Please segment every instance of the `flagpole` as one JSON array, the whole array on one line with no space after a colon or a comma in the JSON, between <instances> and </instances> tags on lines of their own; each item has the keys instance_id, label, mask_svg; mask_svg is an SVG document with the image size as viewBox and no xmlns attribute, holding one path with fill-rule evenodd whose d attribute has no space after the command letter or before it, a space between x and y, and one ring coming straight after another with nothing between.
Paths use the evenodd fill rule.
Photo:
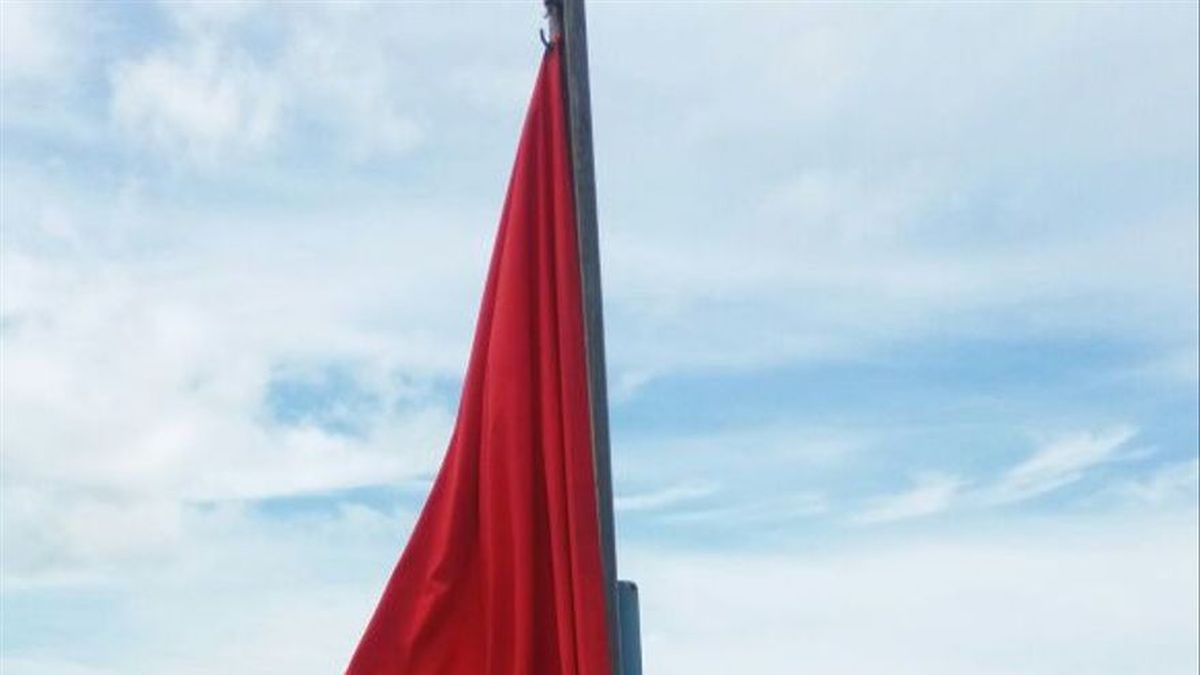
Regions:
<instances>
[{"instance_id":1,"label":"flagpole","mask_svg":"<svg viewBox=\"0 0 1200 675\"><path fill-rule=\"evenodd\" d=\"M563 48L563 73L565 82L576 223L581 273L594 465L610 656L614 675L637 675L622 661L622 646L630 637L622 634L616 563L615 538L600 268L586 30L584 0L545 0L551 37L561 37ZM635 670L640 675L640 662Z\"/></svg>"}]
</instances>

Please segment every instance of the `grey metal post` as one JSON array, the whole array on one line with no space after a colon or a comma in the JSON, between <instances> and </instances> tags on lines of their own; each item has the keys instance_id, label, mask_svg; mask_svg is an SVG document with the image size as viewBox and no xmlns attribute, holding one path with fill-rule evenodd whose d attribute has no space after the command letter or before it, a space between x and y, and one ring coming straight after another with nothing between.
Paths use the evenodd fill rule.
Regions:
<instances>
[{"instance_id":1,"label":"grey metal post","mask_svg":"<svg viewBox=\"0 0 1200 675\"><path fill-rule=\"evenodd\" d=\"M640 616L638 592L638 586L632 581L618 581L618 593L620 616L621 640L622 675L642 675L641 647L640 638Z\"/></svg>"},{"instance_id":2,"label":"grey metal post","mask_svg":"<svg viewBox=\"0 0 1200 675\"><path fill-rule=\"evenodd\" d=\"M604 577L610 658L615 675L622 675L621 645L622 641L618 599L611 469L597 215L584 0L546 0L552 36L561 31L563 47L563 64L574 186L575 214L581 271L589 391L590 395L594 469L596 485L601 555Z\"/></svg>"}]
</instances>

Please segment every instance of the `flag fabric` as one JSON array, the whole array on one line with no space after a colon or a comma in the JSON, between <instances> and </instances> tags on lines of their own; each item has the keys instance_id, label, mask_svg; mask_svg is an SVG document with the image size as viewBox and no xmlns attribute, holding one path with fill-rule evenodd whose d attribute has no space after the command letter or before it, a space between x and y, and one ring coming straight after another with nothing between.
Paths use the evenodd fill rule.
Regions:
<instances>
[{"instance_id":1,"label":"flag fabric","mask_svg":"<svg viewBox=\"0 0 1200 675\"><path fill-rule=\"evenodd\" d=\"M446 457L417 523L348 668L349 675L611 675L593 455L583 311L560 42L555 41L546 50L524 123L488 275L456 424Z\"/></svg>"}]
</instances>

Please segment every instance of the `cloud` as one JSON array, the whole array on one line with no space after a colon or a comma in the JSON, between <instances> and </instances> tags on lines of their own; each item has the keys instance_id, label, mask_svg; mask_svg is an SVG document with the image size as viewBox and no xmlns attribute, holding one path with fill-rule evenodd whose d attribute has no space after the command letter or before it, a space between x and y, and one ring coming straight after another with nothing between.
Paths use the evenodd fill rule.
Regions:
<instances>
[{"instance_id":1,"label":"cloud","mask_svg":"<svg viewBox=\"0 0 1200 675\"><path fill-rule=\"evenodd\" d=\"M623 549L622 574L640 583L645 671L673 675L703 675L743 671L761 673L816 672L834 675L884 672L927 675L1020 673L1047 675L1077 670L1105 674L1136 672L1186 673L1197 668L1197 516L1193 507L1168 516L1059 519L1035 523L1012 519L982 535L959 529L894 540L807 544L793 551L679 553Z\"/></svg>"},{"instance_id":2,"label":"cloud","mask_svg":"<svg viewBox=\"0 0 1200 675\"><path fill-rule=\"evenodd\" d=\"M1125 446L1136 434L1136 429L1129 426L1122 426L1095 433L1078 433L1054 439L1048 442L1035 454L1006 472L996 483L985 491L982 499L993 504L1006 504L1033 498L1069 485L1081 479L1087 470L1102 464L1121 460L1132 456Z\"/></svg>"},{"instance_id":3,"label":"cloud","mask_svg":"<svg viewBox=\"0 0 1200 675\"><path fill-rule=\"evenodd\" d=\"M0 74L6 88L18 81L48 85L58 84L57 80L69 75L78 64L81 51L77 46L83 26L69 9L56 4L24 0L17 0L0 5L0 61L3 65Z\"/></svg>"},{"instance_id":4,"label":"cloud","mask_svg":"<svg viewBox=\"0 0 1200 675\"><path fill-rule=\"evenodd\" d=\"M1135 13L1061 6L1030 12L1014 7L944 8L927 14L808 6L761 15L720 7L692 14L666 6L639 12L608 8L596 12L597 40L621 41L621 50L595 50L594 91L652 92L657 105L634 110L625 97L596 95L606 271L615 343L628 345L611 359L615 383L691 370L750 369L842 358L885 359L898 344L927 344L936 340L1041 339L1123 340L1146 346L1147 351L1192 349L1196 341L1197 246L1194 166L1196 75L1192 8ZM1131 179L1156 160L1172 165L1171 188L1134 187ZM1115 62L1103 44L1144 44L1148 63ZM679 51L654 37L666 33L714 42L709 49ZM642 158L641 169L673 180L649 181L627 169L632 156ZM1085 193L1097 208L1078 208ZM969 53L971 60L946 59L947 54ZM746 54L733 45L756 44Z\"/></svg>"},{"instance_id":5,"label":"cloud","mask_svg":"<svg viewBox=\"0 0 1200 675\"><path fill-rule=\"evenodd\" d=\"M392 483L433 472L444 448L453 413L453 388L466 357L471 316L427 297L402 291L443 275L434 270L447 264L443 293L471 297L474 274L460 274L464 250L478 250L477 265L486 259L479 242L451 225L424 231L424 217L411 230L382 219L393 243L330 232L325 242L283 255L249 243L247 227L231 223L243 236L231 237L218 226L181 231L204 232L201 242L173 240L156 251L165 258L129 256L128 242L111 242L104 209L94 209L78 223L79 240L71 248L7 246L2 256L4 426L0 430L5 456L3 491L19 501L5 500L6 579L63 579L154 558L178 543L180 510L197 501L250 499ZM439 240L459 253L387 273L387 282L359 275L366 261L395 247L428 248ZM138 214L151 222L179 223L185 216L145 208ZM370 404L348 406L343 394L351 389ZM253 275L228 260L253 256ZM13 230L29 237L38 226L17 220ZM326 278L361 281L329 287ZM331 384L319 374L337 372Z\"/></svg>"},{"instance_id":6,"label":"cloud","mask_svg":"<svg viewBox=\"0 0 1200 675\"><path fill-rule=\"evenodd\" d=\"M790 529L786 540L753 549L676 550L662 544L621 543L621 574L640 583L645 667L664 674L715 675L742 666L764 674L802 670L826 673L900 672L930 674L1019 672L1050 675L1078 667L1094 673L1125 673L1153 664L1155 672L1191 672L1197 655L1197 515L1192 504L1163 511L1035 519L1010 518L986 531L955 527L896 540L871 536L814 538ZM267 672L282 667L299 675L324 673L344 667L411 526L414 512L333 500L316 509L267 516L244 502L183 510L180 541L152 564L120 569L89 602L77 605L53 588L25 587L21 593L55 618L53 634L30 632L20 624L6 625L5 673L57 672L50 665L73 664L82 673L148 671L170 675L210 672ZM76 583L75 594L99 587Z\"/></svg>"},{"instance_id":7,"label":"cloud","mask_svg":"<svg viewBox=\"0 0 1200 675\"><path fill-rule=\"evenodd\" d=\"M623 512L659 510L713 495L717 492L717 486L712 483L679 483L648 492L626 495L619 495L614 500L615 510Z\"/></svg>"},{"instance_id":8,"label":"cloud","mask_svg":"<svg viewBox=\"0 0 1200 675\"><path fill-rule=\"evenodd\" d=\"M104 673L146 670L175 675L208 672L269 672L281 667L291 672L330 672L344 666L413 520L413 513L402 509L378 509L345 502L317 512L264 516L246 503L184 508L180 538L152 561L109 567L101 579L77 579L67 586L18 585L17 597L6 564L5 672L17 674L55 672ZM32 600L55 629L49 633L9 621L8 610L15 597ZM90 593L95 600L58 614L54 608ZM73 636L68 646L60 641L63 635Z\"/></svg>"},{"instance_id":9,"label":"cloud","mask_svg":"<svg viewBox=\"0 0 1200 675\"><path fill-rule=\"evenodd\" d=\"M221 164L281 155L290 146L303 146L308 153L332 153L339 159L357 161L408 151L422 139L421 127L401 101L404 65L390 60L367 35L376 14L368 8L310 5L305 12L266 12L266 6L257 4L171 3L160 7L177 29L173 43L117 62L111 69L111 116L127 135L176 164L213 168ZM246 27L256 24L267 37L252 38ZM323 145L314 131L330 136L331 145Z\"/></svg>"},{"instance_id":10,"label":"cloud","mask_svg":"<svg viewBox=\"0 0 1200 675\"><path fill-rule=\"evenodd\" d=\"M1134 427L1126 425L1095 432L1078 432L1045 440L1032 455L1007 469L994 478L979 476L970 481L959 476L936 472L916 475L912 488L907 491L870 498L866 507L850 517L850 522L861 524L883 523L931 515L955 508L976 509L1011 505L1043 496L1081 481L1090 470L1104 464L1144 457L1148 450L1128 448L1128 444L1138 433ZM1165 466L1152 476L1140 481L1117 481L1095 489L1099 492L1117 492L1126 497L1152 503L1163 503L1171 496L1186 491L1193 477L1188 471L1194 467L1186 463Z\"/></svg>"},{"instance_id":11,"label":"cloud","mask_svg":"<svg viewBox=\"0 0 1200 675\"><path fill-rule=\"evenodd\" d=\"M950 507L959 495L964 482L957 477L938 473L929 473L916 476L915 485L911 490L898 494L875 498L866 509L854 515L851 520L856 523L867 524L882 523L925 516L944 511Z\"/></svg>"},{"instance_id":12,"label":"cloud","mask_svg":"<svg viewBox=\"0 0 1200 675\"><path fill-rule=\"evenodd\" d=\"M177 2L152 8L166 21L168 39L116 54L108 70L111 118L129 139L151 153L144 159L211 171L217 167L253 163L261 168L310 163L314 158L350 166L372 162L381 167L411 154L438 132L444 149L456 140L443 130L449 121L471 115L475 121L517 117L527 96L538 52L499 38L493 28L524 16L517 8L496 6L461 17L426 7L328 2L281 5L245 3ZM471 48L495 47L484 60L451 46L473 29L487 29L488 38L472 39Z\"/></svg>"},{"instance_id":13,"label":"cloud","mask_svg":"<svg viewBox=\"0 0 1200 675\"><path fill-rule=\"evenodd\" d=\"M267 148L279 132L283 92L279 82L243 55L227 53L224 47L214 40L201 38L176 53L167 54L157 53L135 61L121 63L114 67L112 75L112 114L123 130L166 156L211 165L231 154L253 154Z\"/></svg>"},{"instance_id":14,"label":"cloud","mask_svg":"<svg viewBox=\"0 0 1200 675\"><path fill-rule=\"evenodd\" d=\"M660 522L672 524L692 523L708 527L760 527L782 524L812 518L829 511L828 501L824 494L812 492L787 492L768 497L728 498L720 505L680 509L659 515Z\"/></svg>"},{"instance_id":15,"label":"cloud","mask_svg":"<svg viewBox=\"0 0 1200 675\"><path fill-rule=\"evenodd\" d=\"M1181 503L1195 504L1200 487L1200 460L1194 459L1160 466L1147 476L1124 481L1116 486L1117 493L1137 503L1152 506L1160 506Z\"/></svg>"},{"instance_id":16,"label":"cloud","mask_svg":"<svg viewBox=\"0 0 1200 675\"><path fill-rule=\"evenodd\" d=\"M295 121L314 121L337 134L341 141L337 153L341 158L359 162L380 156L387 157L412 150L425 138L425 123L417 118L421 107L415 100L414 91L420 88L403 56L388 52L384 47L392 38L380 24L388 21L387 16L367 5L350 10L333 4L296 15L288 29L288 46L281 57L280 77L286 80L293 91Z\"/></svg>"},{"instance_id":17,"label":"cloud","mask_svg":"<svg viewBox=\"0 0 1200 675\"><path fill-rule=\"evenodd\" d=\"M10 479L6 480L4 506L0 518L5 534L5 587L14 588L103 585L106 579L163 562L176 552L185 535L182 504L177 500L154 495L132 494L111 488L84 490L60 486L49 487L31 485Z\"/></svg>"},{"instance_id":18,"label":"cloud","mask_svg":"<svg viewBox=\"0 0 1200 675\"><path fill-rule=\"evenodd\" d=\"M413 372L395 362L405 350L399 343L388 349L372 350L369 330L342 324L293 336L286 322L273 331L260 324L238 326L236 317L261 311L281 318L314 307L299 296L290 310L272 293L244 288L238 296L225 295L238 280L205 275L206 284L195 288L193 279L128 267L114 273L101 267L55 268L33 259L10 256L5 260L19 296L6 296L5 404L13 420L3 431L9 467L31 479L156 491L198 499L320 489L399 478L411 471L424 472L451 414L446 403L406 384L405 377L427 380L434 371ZM298 419L273 420L267 412L272 373L288 364L338 360L337 354L357 363L355 383L388 405L361 410L365 417L352 421L371 430L368 438L356 439ZM421 360L419 347L407 355Z\"/></svg>"}]
</instances>

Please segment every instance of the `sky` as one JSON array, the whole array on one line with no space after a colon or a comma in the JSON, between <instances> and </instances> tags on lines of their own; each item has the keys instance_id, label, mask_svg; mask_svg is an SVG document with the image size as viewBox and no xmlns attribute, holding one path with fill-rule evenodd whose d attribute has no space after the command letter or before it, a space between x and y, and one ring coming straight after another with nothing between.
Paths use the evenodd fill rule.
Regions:
<instances>
[{"instance_id":1,"label":"sky","mask_svg":"<svg viewBox=\"0 0 1200 675\"><path fill-rule=\"evenodd\" d=\"M589 27L620 575L640 583L645 671L657 675L752 673L995 675L1119 674L1184 675L1200 669L1198 329L1198 5L1194 3L774 3L589 2ZM0 6L0 444L0 667L6 675L333 673L344 668L420 508L449 436L491 244L525 106L541 53L539 3L2 2Z\"/></svg>"}]
</instances>

